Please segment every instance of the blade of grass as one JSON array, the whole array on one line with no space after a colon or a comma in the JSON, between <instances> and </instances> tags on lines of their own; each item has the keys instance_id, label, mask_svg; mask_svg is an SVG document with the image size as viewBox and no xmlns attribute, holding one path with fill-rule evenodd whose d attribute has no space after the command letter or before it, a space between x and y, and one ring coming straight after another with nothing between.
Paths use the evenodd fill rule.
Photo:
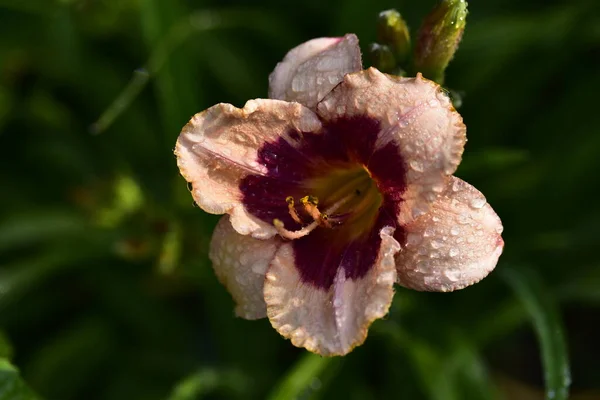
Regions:
<instances>
[{"instance_id":1,"label":"blade of grass","mask_svg":"<svg viewBox=\"0 0 600 400\"><path fill-rule=\"evenodd\" d=\"M340 358L323 357L310 353L305 353L280 382L267 399L272 400L283 400L301 398L306 398L312 390L314 390L315 383L318 383L319 378L326 369L331 368L336 364L342 362Z\"/></svg>"},{"instance_id":2,"label":"blade of grass","mask_svg":"<svg viewBox=\"0 0 600 400\"><path fill-rule=\"evenodd\" d=\"M569 363L566 343L562 324L557 307L549 291L545 286L541 278L534 271L527 267L505 266L499 269L502 277L513 290L529 314L539 342L544 370L546 390L546 398L554 400L567 400L571 381Z\"/></svg>"},{"instance_id":3,"label":"blade of grass","mask_svg":"<svg viewBox=\"0 0 600 400\"><path fill-rule=\"evenodd\" d=\"M21 378L18 370L11 364L6 359L0 358L0 400L34 400L38 398L24 382Z\"/></svg>"},{"instance_id":4,"label":"blade of grass","mask_svg":"<svg viewBox=\"0 0 600 400\"><path fill-rule=\"evenodd\" d=\"M461 387L463 395L463 398L487 400L499 399L500 397L498 390L493 384L489 374L488 369L475 344L462 332L454 332L451 342L454 349L445 366L446 370L445 374L449 374L462 383Z\"/></svg>"},{"instance_id":5,"label":"blade of grass","mask_svg":"<svg viewBox=\"0 0 600 400\"><path fill-rule=\"evenodd\" d=\"M100 134L110 127L115 120L124 112L147 84L149 80L155 77L162 69L174 50L193 34L211 31L241 28L251 29L266 35L272 40L282 41L282 32L289 31L289 27L277 16L260 11L248 9L226 9L222 10L207 10L197 11L182 19L171 28L162 39L158 41L145 66L134 71L133 75L129 83L101 115L96 122L91 125L90 130L93 134Z\"/></svg>"},{"instance_id":6,"label":"blade of grass","mask_svg":"<svg viewBox=\"0 0 600 400\"><path fill-rule=\"evenodd\" d=\"M0 330L0 358L4 358L9 359L12 357L13 351L12 346L8 338L4 332Z\"/></svg>"},{"instance_id":7,"label":"blade of grass","mask_svg":"<svg viewBox=\"0 0 600 400\"><path fill-rule=\"evenodd\" d=\"M422 390L430 400L457 400L461 398L455 383L446 372L444 357L430 345L422 340L409 334L405 331L401 329L399 325L391 320L388 320L383 323L378 324L372 328L376 332L386 335L391 341L395 347L405 352L421 380L420 385Z\"/></svg>"},{"instance_id":8,"label":"blade of grass","mask_svg":"<svg viewBox=\"0 0 600 400\"><path fill-rule=\"evenodd\" d=\"M204 368L199 370L186 377L177 384L168 398L168 400L197 400L210 393L220 388L228 389L230 392L234 392L239 395L247 394L248 384L246 379L241 373L234 371L222 371L209 368Z\"/></svg>"}]
</instances>

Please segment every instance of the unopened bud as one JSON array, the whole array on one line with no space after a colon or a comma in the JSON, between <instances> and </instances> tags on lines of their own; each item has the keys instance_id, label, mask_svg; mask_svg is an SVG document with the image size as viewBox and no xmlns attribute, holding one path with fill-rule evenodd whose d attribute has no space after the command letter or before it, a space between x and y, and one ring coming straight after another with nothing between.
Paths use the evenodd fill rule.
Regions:
<instances>
[{"instance_id":1,"label":"unopened bud","mask_svg":"<svg viewBox=\"0 0 600 400\"><path fill-rule=\"evenodd\" d=\"M393 9L379 12L377 26L377 36L378 42L389 46L397 62L401 64L407 60L411 48L409 30L407 25L399 12Z\"/></svg>"},{"instance_id":2,"label":"unopened bud","mask_svg":"<svg viewBox=\"0 0 600 400\"><path fill-rule=\"evenodd\" d=\"M467 3L465 0L441 0L431 13L426 17L419 31L415 49L414 60L414 66L415 72L420 72L426 77L442 84L444 79L444 71L453 57L457 49L466 25Z\"/></svg>"},{"instance_id":3,"label":"unopened bud","mask_svg":"<svg viewBox=\"0 0 600 400\"><path fill-rule=\"evenodd\" d=\"M376 68L382 72L391 73L395 69L396 65L396 60L391 50L388 46L376 43L372 43L369 47L369 56L371 60L371 64Z\"/></svg>"}]
</instances>

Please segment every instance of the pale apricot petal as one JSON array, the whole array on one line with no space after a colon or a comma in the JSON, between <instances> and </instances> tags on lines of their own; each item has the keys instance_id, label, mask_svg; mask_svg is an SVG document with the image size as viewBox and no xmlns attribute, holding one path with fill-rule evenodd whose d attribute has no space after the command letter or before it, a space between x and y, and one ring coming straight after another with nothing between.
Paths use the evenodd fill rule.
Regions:
<instances>
[{"instance_id":1,"label":"pale apricot petal","mask_svg":"<svg viewBox=\"0 0 600 400\"><path fill-rule=\"evenodd\" d=\"M460 289L480 281L493 270L503 249L503 242L501 235L503 228L500 220L483 195L472 186L456 177L449 177L443 191L433 204L429 212L404 227L406 235L405 242L396 257L396 263L398 270L398 280L400 284L411 289L429 291L450 291Z\"/></svg>"},{"instance_id":2,"label":"pale apricot petal","mask_svg":"<svg viewBox=\"0 0 600 400\"><path fill-rule=\"evenodd\" d=\"M402 78L384 74L373 68L364 71L346 75L342 83L338 86L317 105L317 112L324 121L367 117L380 123L373 155L380 149L393 146L397 149L398 155L404 161L405 171L398 171L398 180L406 179L406 190L401 195L403 202L398 222L403 225L425 212L432 201L443 188L446 177L454 172L460 162L466 137L466 129L461 117L454 109L449 98L439 85L423 78L419 73L416 78Z\"/></svg>"},{"instance_id":3,"label":"pale apricot petal","mask_svg":"<svg viewBox=\"0 0 600 400\"><path fill-rule=\"evenodd\" d=\"M358 71L362 69L361 55L357 37L353 34L348 34L343 37L313 39L298 46L288 52L282 62L278 63L274 70L269 77L269 98L298 102L310 108L314 108L317 103L342 80L345 74Z\"/></svg>"},{"instance_id":4,"label":"pale apricot petal","mask_svg":"<svg viewBox=\"0 0 600 400\"><path fill-rule=\"evenodd\" d=\"M250 214L244 207L239 187L241 180L249 175L265 175L268 171L259 161L259 151L265 143L274 142L281 138L292 141L287 135L291 132L309 132L318 131L322 124L313 112L297 103L289 103L277 100L258 100L249 100L242 110L229 104L219 104L195 115L183 129L177 141L175 152L181 174L192 186L192 195L195 201L204 211L215 214L230 213L232 226L241 234L250 234L257 238L265 239L274 236L276 231L272 224L263 221Z\"/></svg>"},{"instance_id":5,"label":"pale apricot petal","mask_svg":"<svg viewBox=\"0 0 600 400\"><path fill-rule=\"evenodd\" d=\"M247 319L257 319L266 317L266 306L263 295L263 288L267 267L273 259L276 251L282 243L278 237L265 240L255 239L248 235L241 235L234 230L229 220L229 215L221 218L214 231L210 246L209 256L218 279L227 289L232 296L236 304L235 312L240 317Z\"/></svg>"},{"instance_id":6,"label":"pale apricot petal","mask_svg":"<svg viewBox=\"0 0 600 400\"><path fill-rule=\"evenodd\" d=\"M338 270L330 288L318 287L303 280L295 263L293 244L288 242L280 247L267 272L264 290L264 296L267 306L267 314L273 327L283 336L291 339L293 345L305 348L312 352L327 356L348 354L354 347L363 343L367 335L368 328L375 319L383 317L387 313L393 297L393 284L396 278L394 255L400 248L398 242L392 237L393 229L385 226L380 232L381 244L375 264L365 275L354 280L347 277L342 266Z\"/></svg>"}]
</instances>

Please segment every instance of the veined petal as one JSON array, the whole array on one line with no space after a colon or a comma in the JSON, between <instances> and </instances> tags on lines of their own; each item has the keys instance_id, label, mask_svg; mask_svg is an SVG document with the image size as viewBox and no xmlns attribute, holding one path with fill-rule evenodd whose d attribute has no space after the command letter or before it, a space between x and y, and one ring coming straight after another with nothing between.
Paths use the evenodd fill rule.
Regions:
<instances>
[{"instance_id":1,"label":"veined petal","mask_svg":"<svg viewBox=\"0 0 600 400\"><path fill-rule=\"evenodd\" d=\"M264 289L264 296L267 306L267 314L273 327L283 336L290 339L294 345L325 356L340 355L346 354L365 340L368 328L375 319L383 317L387 312L393 296L393 285L396 275L394 255L399 249L399 244L392 236L394 228L386 227L380 230L381 244L374 265L361 277L351 277L343 267L338 268L331 286L326 288L314 285L304 280L296 264L296 258L293 243L286 243L279 248L267 272Z\"/></svg>"},{"instance_id":2,"label":"veined petal","mask_svg":"<svg viewBox=\"0 0 600 400\"><path fill-rule=\"evenodd\" d=\"M335 88L317 105L317 112L324 121L346 120L361 117L381 121L373 151L374 159L378 150L392 146L397 149L397 156L404 161L406 191L400 195L403 202L398 222L403 225L426 211L429 205L443 189L446 177L454 172L460 162L466 137L466 129L461 117L454 109L448 97L439 85L423 78L419 73L416 78L401 78L384 74L373 68L363 71L346 75L342 83Z\"/></svg>"},{"instance_id":3,"label":"veined petal","mask_svg":"<svg viewBox=\"0 0 600 400\"><path fill-rule=\"evenodd\" d=\"M234 230L229 220L229 215L221 218L214 231L211 242L209 256L218 279L227 289L232 296L236 304L235 312L239 316L246 319L257 319L266 317L266 305L264 301L263 290L266 271L282 241L277 237L265 240L255 239L248 235L241 235Z\"/></svg>"},{"instance_id":4,"label":"veined petal","mask_svg":"<svg viewBox=\"0 0 600 400\"><path fill-rule=\"evenodd\" d=\"M353 34L348 34L343 37L313 39L298 46L288 52L282 62L278 63L275 69L269 77L269 98L298 102L310 108L314 108L319 101L349 73L358 71L362 69L361 55L357 37Z\"/></svg>"},{"instance_id":5,"label":"veined petal","mask_svg":"<svg viewBox=\"0 0 600 400\"><path fill-rule=\"evenodd\" d=\"M313 132L321 129L321 123L313 112L297 103L291 103L275 100L264 100L258 99L247 102L242 110L229 104L219 104L195 115L183 129L177 141L175 152L181 173L192 186L192 194L196 202L204 211L215 214L227 213L231 215L231 224L240 234L251 234L255 237L263 239L273 236L276 232L273 226L252 215L244 208L240 191L240 181L247 176L264 176L267 172L266 167L259 162L259 151L265 143L274 142L279 139L293 141L289 136L289 132Z\"/></svg>"},{"instance_id":6,"label":"veined petal","mask_svg":"<svg viewBox=\"0 0 600 400\"><path fill-rule=\"evenodd\" d=\"M458 178L452 177L447 180L445 188L431 208L429 212L404 227L405 231L405 242L396 257L396 263L398 270L398 281L403 286L417 290L432 291L450 291L460 289L480 281L493 270L503 249L503 242L501 235L503 228L500 220L482 194L472 186Z\"/></svg>"}]
</instances>

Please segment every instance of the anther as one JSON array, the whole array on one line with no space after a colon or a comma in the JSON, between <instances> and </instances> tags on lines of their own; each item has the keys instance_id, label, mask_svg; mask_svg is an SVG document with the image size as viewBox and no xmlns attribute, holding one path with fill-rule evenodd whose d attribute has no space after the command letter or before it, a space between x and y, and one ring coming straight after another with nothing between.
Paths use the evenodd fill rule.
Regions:
<instances>
[{"instance_id":1,"label":"anther","mask_svg":"<svg viewBox=\"0 0 600 400\"><path fill-rule=\"evenodd\" d=\"M306 196L300 200L308 208L306 209L317 213L314 218L314 221L310 224L298 230L294 231L287 230L284 226L283 220L275 219L273 220L273 224L280 236L286 239L290 239L291 240L300 238L307 235L322 224L327 227L331 227L328 215L330 215L336 211L353 198L353 193L343 198L334 204L328 209L324 213L320 213L316 204L308 204L310 196Z\"/></svg>"},{"instance_id":2,"label":"anther","mask_svg":"<svg viewBox=\"0 0 600 400\"><path fill-rule=\"evenodd\" d=\"M316 196L307 195L300 199L300 202L304 205L306 206L307 204L318 205L319 200L318 199Z\"/></svg>"},{"instance_id":3,"label":"anther","mask_svg":"<svg viewBox=\"0 0 600 400\"><path fill-rule=\"evenodd\" d=\"M299 224L303 224L302 220L300 218L295 208L295 204L293 196L289 196L285 198L288 205L289 214L295 222Z\"/></svg>"}]
</instances>

